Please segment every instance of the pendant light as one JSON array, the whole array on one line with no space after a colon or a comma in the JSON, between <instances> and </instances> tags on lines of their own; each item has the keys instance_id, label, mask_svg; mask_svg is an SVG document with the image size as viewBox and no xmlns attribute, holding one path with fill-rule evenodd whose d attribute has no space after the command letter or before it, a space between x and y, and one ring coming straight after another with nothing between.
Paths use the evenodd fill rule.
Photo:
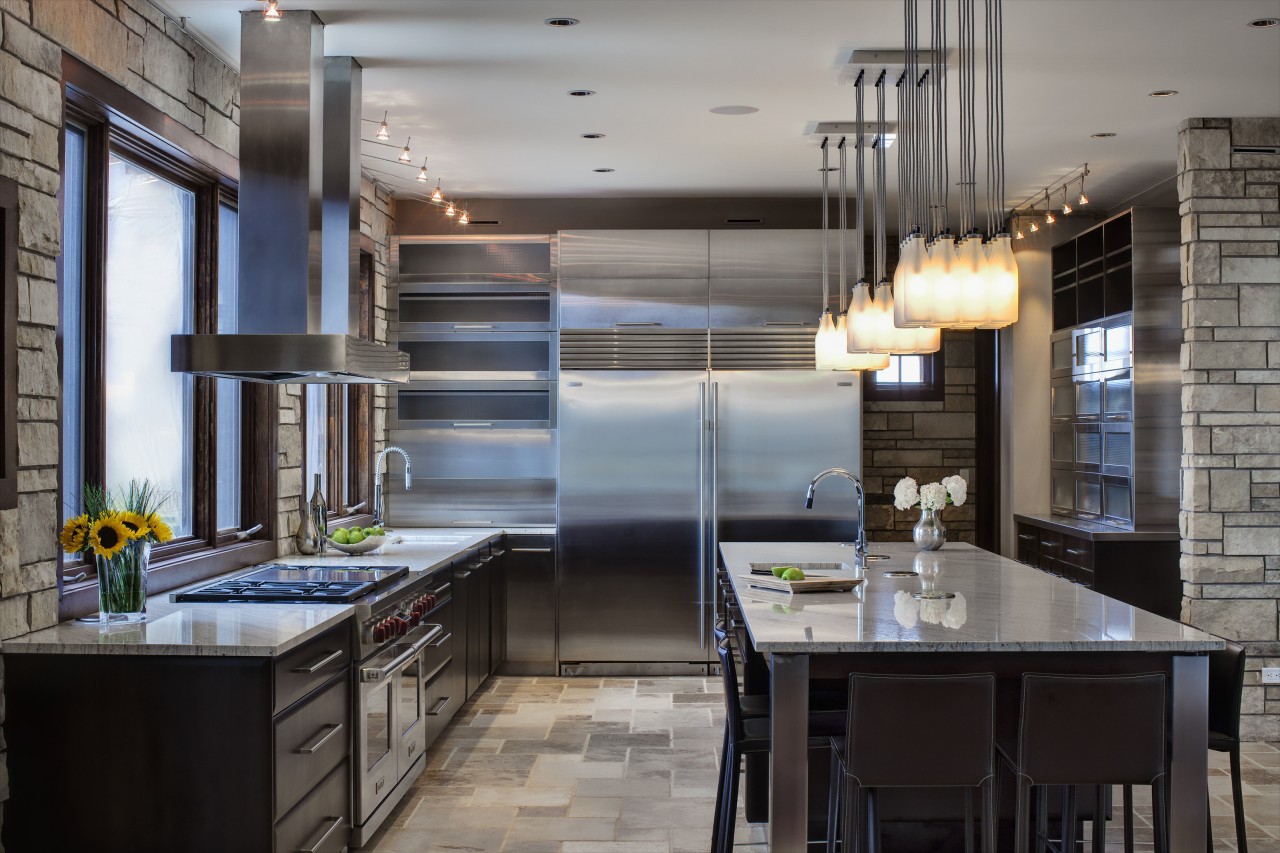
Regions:
<instances>
[{"instance_id":1,"label":"pendant light","mask_svg":"<svg viewBox=\"0 0 1280 853\"><path fill-rule=\"evenodd\" d=\"M848 319L847 348L852 353L907 354L936 352L940 346L940 330L931 328L896 328L894 321L894 302L893 285L886 275L887 257L886 218L885 87L888 75L882 70L875 84L877 95L876 129L873 145L874 205L875 224L873 285L865 279L865 255L861 251L857 257L858 282L854 285ZM865 247L863 206L865 201L864 170L863 164L865 144L860 138L857 151L857 197L859 201L854 244ZM862 74L856 79L857 123L860 130L863 126Z\"/></svg>"},{"instance_id":2,"label":"pendant light","mask_svg":"<svg viewBox=\"0 0 1280 853\"><path fill-rule=\"evenodd\" d=\"M889 367L890 359L888 353L874 353L851 351L848 346L850 316L845 309L847 244L847 138L842 138L838 149L840 157L839 212L839 279L841 312L837 317L834 327L834 336L840 350L834 369L879 371ZM862 227L856 231L859 279L865 279L863 268L865 264L865 242ZM859 220L864 220L861 208L863 194L860 189L859 194Z\"/></svg>"},{"instance_id":3,"label":"pendant light","mask_svg":"<svg viewBox=\"0 0 1280 853\"><path fill-rule=\"evenodd\" d=\"M263 11L263 17L266 21L273 22L278 21L282 19L282 14L277 5L277 0L268 0L266 7Z\"/></svg>"},{"instance_id":4,"label":"pendant light","mask_svg":"<svg viewBox=\"0 0 1280 853\"><path fill-rule=\"evenodd\" d=\"M444 197L439 179L438 178L437 186L432 190L430 199L437 202L442 201Z\"/></svg>"},{"instance_id":5,"label":"pendant light","mask_svg":"<svg viewBox=\"0 0 1280 853\"><path fill-rule=\"evenodd\" d=\"M836 337L835 321L829 308L829 245L828 241L829 229L829 157L828 146L829 138L824 137L821 144L822 158L822 255L821 264L822 286L822 302L818 328L815 338L815 361L817 369L836 369L839 358L845 351L844 341Z\"/></svg>"},{"instance_id":6,"label":"pendant light","mask_svg":"<svg viewBox=\"0 0 1280 853\"><path fill-rule=\"evenodd\" d=\"M428 161L424 157L424 161L416 177L416 181L426 183L429 181L426 163Z\"/></svg>"},{"instance_id":7,"label":"pendant light","mask_svg":"<svg viewBox=\"0 0 1280 853\"><path fill-rule=\"evenodd\" d=\"M406 139L407 140L398 157L401 162L407 163L411 162L412 157L410 147L411 137Z\"/></svg>"},{"instance_id":8,"label":"pendant light","mask_svg":"<svg viewBox=\"0 0 1280 853\"><path fill-rule=\"evenodd\" d=\"M388 124L387 122L388 112L384 110L384 117L381 121L375 135L376 139L384 141L390 140L390 136Z\"/></svg>"},{"instance_id":9,"label":"pendant light","mask_svg":"<svg viewBox=\"0 0 1280 853\"><path fill-rule=\"evenodd\" d=\"M1088 164L1085 163L1080 179L1080 192L1077 202L1079 206L1085 206L1089 204L1089 200L1085 192L1085 179L1089 173Z\"/></svg>"}]
</instances>

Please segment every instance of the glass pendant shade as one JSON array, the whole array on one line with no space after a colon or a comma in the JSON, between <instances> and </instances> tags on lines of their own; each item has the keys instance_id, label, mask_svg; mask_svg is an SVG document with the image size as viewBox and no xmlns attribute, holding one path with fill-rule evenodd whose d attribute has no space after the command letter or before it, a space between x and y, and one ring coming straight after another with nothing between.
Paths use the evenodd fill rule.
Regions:
<instances>
[{"instance_id":1,"label":"glass pendant shade","mask_svg":"<svg viewBox=\"0 0 1280 853\"><path fill-rule=\"evenodd\" d=\"M919 354L936 352L940 346L940 328L898 328L894 322L894 305L893 292L887 284L880 284L873 297L870 286L864 282L854 287L847 329L847 348L850 353Z\"/></svg>"},{"instance_id":2,"label":"glass pendant shade","mask_svg":"<svg viewBox=\"0 0 1280 853\"><path fill-rule=\"evenodd\" d=\"M889 367L889 355L849 353L847 349L847 315L834 316L830 311L822 313L815 341L815 359L817 369L828 370L881 370Z\"/></svg>"},{"instance_id":3,"label":"glass pendant shade","mask_svg":"<svg viewBox=\"0 0 1280 853\"><path fill-rule=\"evenodd\" d=\"M899 264L905 263L902 291L896 293L894 319L897 326L903 328L929 327L940 328L954 326L960 317L959 294L952 284L953 272L956 266L955 239L945 234L926 248L922 237L913 236L908 241Z\"/></svg>"},{"instance_id":4,"label":"glass pendant shade","mask_svg":"<svg viewBox=\"0 0 1280 853\"><path fill-rule=\"evenodd\" d=\"M989 286L987 265L981 235L971 234L961 240L956 249L956 262L953 268L950 288L956 295L956 316L950 327L968 329L977 328L987 321L989 298Z\"/></svg>"},{"instance_id":5,"label":"glass pendant shade","mask_svg":"<svg viewBox=\"0 0 1280 853\"><path fill-rule=\"evenodd\" d=\"M1012 248L1012 242L1008 234L999 234L987 246L986 259L988 288L987 307L987 319L979 328L998 329L1015 323L1018 319L1019 277L1017 264Z\"/></svg>"},{"instance_id":6,"label":"glass pendant shade","mask_svg":"<svg viewBox=\"0 0 1280 853\"><path fill-rule=\"evenodd\" d=\"M916 314L924 314L922 305L925 298L925 269L928 259L925 241L922 235L913 235L901 244L897 270L895 272L895 325L905 328L919 323L909 322L907 311L908 305L917 306Z\"/></svg>"}]
</instances>

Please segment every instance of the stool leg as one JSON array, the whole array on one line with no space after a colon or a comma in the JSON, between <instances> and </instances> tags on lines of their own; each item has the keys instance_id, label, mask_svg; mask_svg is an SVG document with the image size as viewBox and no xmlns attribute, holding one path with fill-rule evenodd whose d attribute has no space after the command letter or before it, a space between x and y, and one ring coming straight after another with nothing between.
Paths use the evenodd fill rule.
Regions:
<instances>
[{"instance_id":1,"label":"stool leg","mask_svg":"<svg viewBox=\"0 0 1280 853\"><path fill-rule=\"evenodd\" d=\"M1104 853L1105 849L1106 821L1105 806L1105 786L1099 785L1095 790L1094 817L1092 839L1092 850L1096 853Z\"/></svg>"},{"instance_id":2,"label":"stool leg","mask_svg":"<svg viewBox=\"0 0 1280 853\"><path fill-rule=\"evenodd\" d=\"M965 825L965 853L974 853L973 848L974 826L974 801L973 803L974 792L974 788L966 788L964 793L965 801L964 805Z\"/></svg>"},{"instance_id":3,"label":"stool leg","mask_svg":"<svg viewBox=\"0 0 1280 853\"><path fill-rule=\"evenodd\" d=\"M868 842L866 847L867 853L881 853L880 842L880 830L878 816L878 792L873 788L868 788L865 795L866 799L866 818Z\"/></svg>"},{"instance_id":4,"label":"stool leg","mask_svg":"<svg viewBox=\"0 0 1280 853\"><path fill-rule=\"evenodd\" d=\"M1031 828L1030 823L1030 807L1031 787L1025 777L1019 775L1016 780L1015 825L1015 853L1027 853L1029 847L1028 832Z\"/></svg>"},{"instance_id":5,"label":"stool leg","mask_svg":"<svg viewBox=\"0 0 1280 853\"><path fill-rule=\"evenodd\" d=\"M1061 847L1062 853L1075 853L1077 836L1076 785L1064 785L1063 790L1063 806L1061 820Z\"/></svg>"},{"instance_id":6,"label":"stool leg","mask_svg":"<svg viewBox=\"0 0 1280 853\"><path fill-rule=\"evenodd\" d=\"M1241 764L1239 743L1235 743L1229 752L1237 844L1239 853L1247 853L1246 825L1242 795Z\"/></svg>"},{"instance_id":7,"label":"stool leg","mask_svg":"<svg viewBox=\"0 0 1280 853\"><path fill-rule=\"evenodd\" d=\"M842 853L861 853L863 846L863 831L862 820L865 809L865 792L853 777L844 776L842 797L844 802L844 810L841 835Z\"/></svg>"},{"instance_id":8,"label":"stool leg","mask_svg":"<svg viewBox=\"0 0 1280 853\"><path fill-rule=\"evenodd\" d=\"M1153 820L1155 832L1155 848L1158 853L1169 853L1167 829L1167 821L1165 799L1165 783L1163 777L1158 777L1152 786Z\"/></svg>"},{"instance_id":9,"label":"stool leg","mask_svg":"<svg viewBox=\"0 0 1280 853\"><path fill-rule=\"evenodd\" d=\"M731 853L734 843L740 776L739 756L736 749L736 745L731 743L729 748L728 759L725 764L726 778L726 795L727 799L722 823L721 836L721 853Z\"/></svg>"},{"instance_id":10,"label":"stool leg","mask_svg":"<svg viewBox=\"0 0 1280 853\"><path fill-rule=\"evenodd\" d=\"M1133 819L1132 786L1127 784L1123 788L1123 836L1125 853L1134 853Z\"/></svg>"},{"instance_id":11,"label":"stool leg","mask_svg":"<svg viewBox=\"0 0 1280 853\"><path fill-rule=\"evenodd\" d=\"M998 787L996 780L991 779L984 785L982 790L983 814L981 832L981 844L983 853L995 853L998 833L996 794Z\"/></svg>"},{"instance_id":12,"label":"stool leg","mask_svg":"<svg viewBox=\"0 0 1280 853\"><path fill-rule=\"evenodd\" d=\"M1035 848L1036 853L1045 853L1048 833L1048 786L1041 786L1037 792L1036 805Z\"/></svg>"},{"instance_id":13,"label":"stool leg","mask_svg":"<svg viewBox=\"0 0 1280 853\"><path fill-rule=\"evenodd\" d=\"M722 743L720 774L717 789L716 803L714 815L713 837L710 849L713 853L720 853L721 847L721 837L724 809L725 811L726 777L725 771L728 759L730 734L727 720Z\"/></svg>"},{"instance_id":14,"label":"stool leg","mask_svg":"<svg viewBox=\"0 0 1280 853\"><path fill-rule=\"evenodd\" d=\"M836 853L837 828L841 809L841 786L840 781L843 776L834 748L830 756L827 829L826 848L827 853Z\"/></svg>"}]
</instances>

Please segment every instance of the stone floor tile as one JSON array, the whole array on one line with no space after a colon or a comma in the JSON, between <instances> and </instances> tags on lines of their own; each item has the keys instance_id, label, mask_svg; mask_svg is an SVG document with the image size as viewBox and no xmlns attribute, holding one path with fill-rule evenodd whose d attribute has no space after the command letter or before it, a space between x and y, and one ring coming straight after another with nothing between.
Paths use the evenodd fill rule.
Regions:
<instances>
[{"instance_id":1,"label":"stone floor tile","mask_svg":"<svg viewBox=\"0 0 1280 853\"><path fill-rule=\"evenodd\" d=\"M568 841L561 845L561 853L671 853L671 844L665 841L632 841L590 842Z\"/></svg>"},{"instance_id":2,"label":"stone floor tile","mask_svg":"<svg viewBox=\"0 0 1280 853\"><path fill-rule=\"evenodd\" d=\"M478 806L495 805L523 806L536 805L556 806L569 804L573 795L573 790L569 787L477 787L471 803Z\"/></svg>"},{"instance_id":3,"label":"stone floor tile","mask_svg":"<svg viewBox=\"0 0 1280 853\"><path fill-rule=\"evenodd\" d=\"M515 841L554 840L558 842L573 840L613 841L615 836L616 820L608 818L535 817L520 818L512 825L507 837L508 844Z\"/></svg>"}]
</instances>

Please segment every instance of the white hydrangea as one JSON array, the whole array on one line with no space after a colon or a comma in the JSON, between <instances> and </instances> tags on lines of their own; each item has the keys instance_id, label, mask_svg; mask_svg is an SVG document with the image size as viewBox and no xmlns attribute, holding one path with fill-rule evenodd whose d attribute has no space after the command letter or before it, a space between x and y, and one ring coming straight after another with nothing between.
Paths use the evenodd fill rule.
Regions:
<instances>
[{"instance_id":1,"label":"white hydrangea","mask_svg":"<svg viewBox=\"0 0 1280 853\"><path fill-rule=\"evenodd\" d=\"M942 626L953 629L958 629L964 625L967 619L967 603L964 595L958 592L951 601L946 614L942 621Z\"/></svg>"},{"instance_id":2,"label":"white hydrangea","mask_svg":"<svg viewBox=\"0 0 1280 853\"><path fill-rule=\"evenodd\" d=\"M897 590L894 595L894 617L902 627L909 629L913 628L917 625L919 609L918 604L909 592L902 590Z\"/></svg>"},{"instance_id":3,"label":"white hydrangea","mask_svg":"<svg viewBox=\"0 0 1280 853\"><path fill-rule=\"evenodd\" d=\"M919 601L919 606L920 620L928 624L942 624L946 616L947 610L947 599L923 599Z\"/></svg>"},{"instance_id":4,"label":"white hydrangea","mask_svg":"<svg viewBox=\"0 0 1280 853\"><path fill-rule=\"evenodd\" d=\"M938 483L931 483L919 488L920 507L925 510L942 510L947 505L947 488Z\"/></svg>"},{"instance_id":5,"label":"white hydrangea","mask_svg":"<svg viewBox=\"0 0 1280 853\"><path fill-rule=\"evenodd\" d=\"M944 478L941 482L949 495L953 504L957 506L963 505L967 496L967 484L966 480L958 475L954 475L949 477Z\"/></svg>"},{"instance_id":6,"label":"white hydrangea","mask_svg":"<svg viewBox=\"0 0 1280 853\"><path fill-rule=\"evenodd\" d=\"M904 511L912 508L920 501L920 492L916 481L909 477L905 477L896 484L894 491L894 504L897 509Z\"/></svg>"}]
</instances>

